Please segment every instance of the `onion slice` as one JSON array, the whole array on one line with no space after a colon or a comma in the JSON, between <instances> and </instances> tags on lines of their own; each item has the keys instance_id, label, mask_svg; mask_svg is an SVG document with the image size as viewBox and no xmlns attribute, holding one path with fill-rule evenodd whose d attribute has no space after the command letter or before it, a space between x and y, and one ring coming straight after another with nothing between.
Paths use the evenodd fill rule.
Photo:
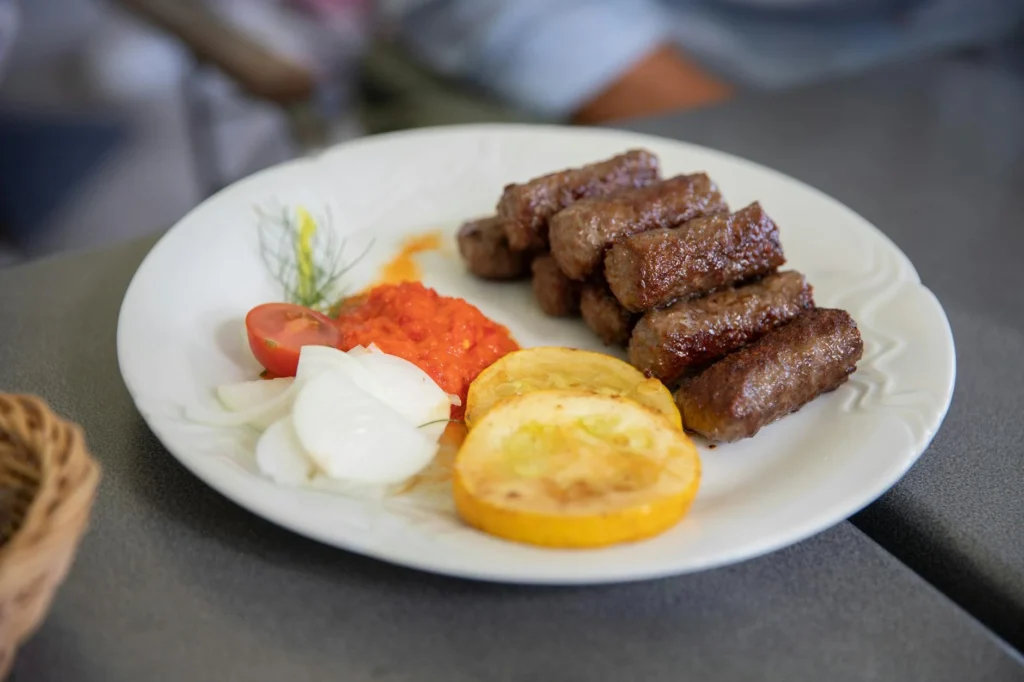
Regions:
<instances>
[{"instance_id":1,"label":"onion slice","mask_svg":"<svg viewBox=\"0 0 1024 682\"><path fill-rule=\"evenodd\" d=\"M330 478L361 483L382 484L397 483L419 472L433 459L438 444L405 419L402 415L359 387L343 372L335 371L322 374L304 384L295 401L292 417L298 440L314 462Z\"/></svg>"}]
</instances>

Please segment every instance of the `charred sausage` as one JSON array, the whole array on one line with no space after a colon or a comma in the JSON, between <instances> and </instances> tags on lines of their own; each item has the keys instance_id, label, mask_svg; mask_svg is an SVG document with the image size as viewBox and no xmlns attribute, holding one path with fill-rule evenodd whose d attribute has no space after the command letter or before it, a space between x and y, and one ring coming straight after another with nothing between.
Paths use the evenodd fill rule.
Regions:
<instances>
[{"instance_id":1,"label":"charred sausage","mask_svg":"<svg viewBox=\"0 0 1024 682\"><path fill-rule=\"evenodd\" d=\"M554 215L549 222L549 236L551 251L563 272L572 279L584 280L599 268L607 248L620 239L648 230L674 227L699 216L729 211L728 207L714 182L704 173L681 175L644 187L620 191L606 197L594 197L581 200Z\"/></svg>"},{"instance_id":2,"label":"charred sausage","mask_svg":"<svg viewBox=\"0 0 1024 682\"><path fill-rule=\"evenodd\" d=\"M534 259L531 267L533 276L532 283L534 293L540 307L544 313L550 316L559 317L573 316L579 314L581 283L568 279L560 270L550 254L542 254Z\"/></svg>"},{"instance_id":3,"label":"charred sausage","mask_svg":"<svg viewBox=\"0 0 1024 682\"><path fill-rule=\"evenodd\" d=\"M605 260L605 274L614 295L629 310L640 312L666 305L676 300L701 295L751 278L769 274L786 262L777 226L757 202L733 214L719 214L694 219L677 229L657 229L634 235L618 242L610 248Z\"/></svg>"},{"instance_id":4,"label":"charred sausage","mask_svg":"<svg viewBox=\"0 0 1024 682\"><path fill-rule=\"evenodd\" d=\"M603 281L586 283L581 293L580 310L583 321L602 341L607 346L626 346L632 330L638 316L625 310L611 294Z\"/></svg>"},{"instance_id":5,"label":"charred sausage","mask_svg":"<svg viewBox=\"0 0 1024 682\"><path fill-rule=\"evenodd\" d=\"M557 212L583 198L606 195L624 188L645 186L659 179L659 161L655 155L645 150L632 150L607 160L542 176L524 183L507 185L497 205L497 214L506 220L506 232L511 248L518 251L539 250L547 246L548 220Z\"/></svg>"},{"instance_id":6,"label":"charred sausage","mask_svg":"<svg viewBox=\"0 0 1024 682\"><path fill-rule=\"evenodd\" d=\"M509 246L503 222L500 218L493 216L467 222L460 228L457 238L460 253L469 271L479 278L491 280L513 280L527 275L531 269L529 255L523 252L512 251Z\"/></svg>"},{"instance_id":7,"label":"charred sausage","mask_svg":"<svg viewBox=\"0 0 1024 682\"><path fill-rule=\"evenodd\" d=\"M763 426L799 409L819 395L839 388L854 371L863 351L863 343L856 324L846 311L834 309L815 309L770 332L751 345L725 357L682 385L675 395L686 428L714 441L728 442L754 436Z\"/></svg>"},{"instance_id":8,"label":"charred sausage","mask_svg":"<svg viewBox=\"0 0 1024 682\"><path fill-rule=\"evenodd\" d=\"M812 289L802 274L793 271L772 274L752 284L722 290L701 298L685 300L665 308L646 312L633 330L628 349L629 361L639 370L666 383L674 382L687 371L702 367L755 340L814 306Z\"/></svg>"}]
</instances>

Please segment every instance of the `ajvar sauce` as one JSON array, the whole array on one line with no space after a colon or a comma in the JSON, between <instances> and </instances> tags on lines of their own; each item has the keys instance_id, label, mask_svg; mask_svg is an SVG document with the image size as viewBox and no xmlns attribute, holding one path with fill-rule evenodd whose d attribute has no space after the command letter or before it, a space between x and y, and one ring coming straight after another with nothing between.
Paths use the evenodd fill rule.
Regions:
<instances>
[{"instance_id":1,"label":"ajvar sauce","mask_svg":"<svg viewBox=\"0 0 1024 682\"><path fill-rule=\"evenodd\" d=\"M420 281L422 277L422 270L415 257L419 254L440 249L442 244L442 236L440 232L431 232L420 235L415 235L404 240L398 254L384 266L377 284L395 284L407 281Z\"/></svg>"},{"instance_id":2,"label":"ajvar sauce","mask_svg":"<svg viewBox=\"0 0 1024 682\"><path fill-rule=\"evenodd\" d=\"M395 284L382 284L347 302L342 308L336 322L342 334L341 351L374 344L383 352L401 357L419 366L447 392L459 396L463 405L452 409L452 419L462 419L469 385L482 370L518 347L506 328L489 319L475 307L462 299L442 296L418 282L403 282Z\"/></svg>"}]
</instances>

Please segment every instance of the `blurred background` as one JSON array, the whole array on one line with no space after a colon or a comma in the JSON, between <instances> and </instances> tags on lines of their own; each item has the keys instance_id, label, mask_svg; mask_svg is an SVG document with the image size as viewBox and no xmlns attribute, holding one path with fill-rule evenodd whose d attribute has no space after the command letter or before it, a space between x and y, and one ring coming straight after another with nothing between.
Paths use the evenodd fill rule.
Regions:
<instances>
[{"instance_id":1,"label":"blurred background","mask_svg":"<svg viewBox=\"0 0 1024 682\"><path fill-rule=\"evenodd\" d=\"M485 121L553 121L594 124L720 103L748 90L784 90L928 58L986 59L1024 78L1023 2L1015 0L245 0L0 0L0 267L71 249L94 247L166 229L204 197L236 179L290 157L365 134L428 125Z\"/></svg>"}]
</instances>

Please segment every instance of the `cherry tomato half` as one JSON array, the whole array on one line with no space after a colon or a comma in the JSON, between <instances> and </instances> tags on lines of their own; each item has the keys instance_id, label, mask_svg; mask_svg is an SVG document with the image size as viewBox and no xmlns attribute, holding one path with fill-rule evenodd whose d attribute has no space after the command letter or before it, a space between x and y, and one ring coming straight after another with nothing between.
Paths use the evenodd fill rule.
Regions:
<instances>
[{"instance_id":1,"label":"cherry tomato half","mask_svg":"<svg viewBox=\"0 0 1024 682\"><path fill-rule=\"evenodd\" d=\"M283 377L295 376L301 347L307 345L337 346L341 339L341 333L328 317L305 307L286 303L270 303L260 305L250 310L246 317L246 327L250 347L256 359L274 376Z\"/></svg>"}]
</instances>

